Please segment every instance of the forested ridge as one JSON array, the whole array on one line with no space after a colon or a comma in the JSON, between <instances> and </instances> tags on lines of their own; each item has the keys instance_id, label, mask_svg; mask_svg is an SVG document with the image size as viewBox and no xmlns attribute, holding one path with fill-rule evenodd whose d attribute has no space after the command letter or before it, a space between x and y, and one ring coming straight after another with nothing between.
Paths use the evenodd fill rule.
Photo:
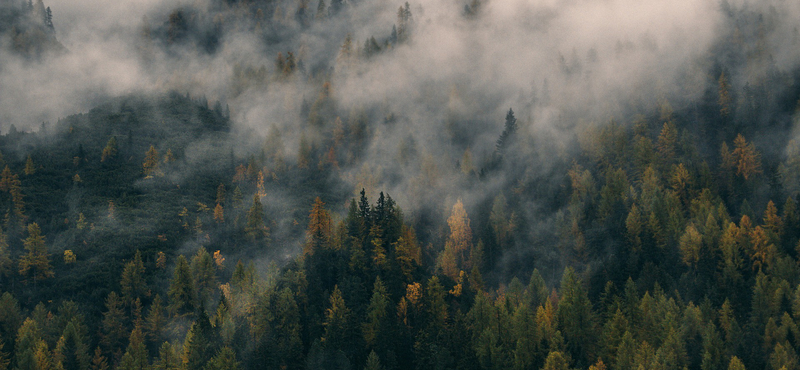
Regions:
<instances>
[{"instance_id":1,"label":"forested ridge","mask_svg":"<svg viewBox=\"0 0 800 370\"><path fill-rule=\"evenodd\" d=\"M645 56L666 55L671 45L655 36L616 41L610 48L577 49L551 56L555 71L519 91L476 76L442 76L421 71L392 77L389 93L366 81L416 56L423 41L442 19L435 5L391 4L388 17L377 11L386 4L375 1L213 1L156 10L136 24L129 50L137 68L161 71L146 88L114 89L107 86L84 91L93 108L36 125L0 113L0 369L32 369L615 369L800 369L800 130L800 65L785 49L800 43L790 4L714 3L720 27L707 49L664 75L676 81L641 79L627 92L599 87L611 67ZM44 74L69 53L56 40L52 12L41 3L0 0L0 57ZM479 36L502 9L497 2L475 0L444 8L468 41L485 48ZM531 33L543 39L558 12L536 14ZM237 56L244 39L257 45L257 59ZM199 76L225 65L227 72L204 80ZM483 70L498 81L509 81L494 68ZM371 25L364 31L349 23L355 18Z\"/></svg>"}]
</instances>

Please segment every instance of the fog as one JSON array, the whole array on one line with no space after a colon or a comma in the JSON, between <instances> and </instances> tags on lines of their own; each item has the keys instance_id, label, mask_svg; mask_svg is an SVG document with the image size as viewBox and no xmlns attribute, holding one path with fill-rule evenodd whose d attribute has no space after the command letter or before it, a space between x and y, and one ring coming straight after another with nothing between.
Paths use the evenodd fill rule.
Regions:
<instances>
[{"instance_id":1,"label":"fog","mask_svg":"<svg viewBox=\"0 0 800 370\"><path fill-rule=\"evenodd\" d=\"M675 0L667 2L628 0L485 0L473 15L466 14L464 1L409 2L412 17L406 42L394 43L387 51L382 41L389 39L401 2L384 0L355 0L322 21L313 19L318 2L310 1L307 24L295 17L297 1L277 1L278 14L266 9L267 27L254 20L229 17L245 8L216 9L212 2L165 0L108 1L92 0L50 0L57 37L69 52L34 62L0 51L0 129L7 131L11 124L22 130L35 130L41 123L88 110L110 98L136 92L155 93L175 90L229 105L235 131L265 137L273 126L282 134L280 146L289 163L295 163L301 136L318 145L330 129L334 117L327 117L320 127L307 124L302 110L316 100L323 81L329 81L336 112L345 124L362 111L368 122L367 146L350 164L341 168L341 176L354 196L364 186L373 200L379 190L391 194L412 219L429 210L444 218L456 199L463 199L470 210L513 185L512 180L551 177L554 167L568 165L577 138L589 127L616 121L627 126L635 115L652 113L663 102L678 110L697 101L718 82L713 60L732 34L760 34L760 53L752 53L740 69L728 71L733 87L740 88L770 71L791 71L800 65L800 39L794 20L800 19L800 4L786 0L754 1ZM168 45L162 40L144 42L142 36L145 17L153 32L164 32L170 11L179 7L220 13L224 31L215 52L204 52L190 44ZM513 107L530 156L517 173L499 173L476 184L477 173L491 160L508 109ZM267 67L267 83L235 91L234 67ZM348 34L353 38L353 55L363 48L365 38L374 37L384 50L368 58L342 56L342 46ZM293 52L302 65L292 77L279 79L275 64L276 53ZM526 206L532 230L552 227L552 215L538 218L541 205L533 198ZM763 15L751 24L735 24L727 14L733 9ZM465 177L458 164L468 149L476 171ZM544 179L556 187L564 176ZM330 204L336 213L344 212L344 204ZM269 29L264 37L252 29ZM400 153L411 148L405 159Z\"/></svg>"}]
</instances>

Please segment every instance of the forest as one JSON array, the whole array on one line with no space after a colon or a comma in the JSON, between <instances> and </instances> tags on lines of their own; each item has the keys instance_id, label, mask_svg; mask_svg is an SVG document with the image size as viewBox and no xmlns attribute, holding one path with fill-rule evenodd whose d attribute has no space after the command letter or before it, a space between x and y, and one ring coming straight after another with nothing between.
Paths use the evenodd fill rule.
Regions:
<instances>
[{"instance_id":1,"label":"forest","mask_svg":"<svg viewBox=\"0 0 800 370\"><path fill-rule=\"evenodd\" d=\"M800 370L800 31L800 5L780 0L677 1L664 6L628 0L557 2L521 0L479 0L418 3L383 0L153 0L130 2L0 0L0 370L442 369L649 370Z\"/></svg>"}]
</instances>

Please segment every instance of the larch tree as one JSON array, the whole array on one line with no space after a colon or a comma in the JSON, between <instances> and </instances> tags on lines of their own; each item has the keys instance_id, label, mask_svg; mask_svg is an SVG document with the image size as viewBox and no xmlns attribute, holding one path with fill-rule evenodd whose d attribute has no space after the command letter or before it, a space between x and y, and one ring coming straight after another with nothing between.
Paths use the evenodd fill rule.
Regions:
<instances>
[{"instance_id":1,"label":"larch tree","mask_svg":"<svg viewBox=\"0 0 800 370\"><path fill-rule=\"evenodd\" d=\"M27 155L26 163L24 169L24 174L27 176L34 174L36 171L36 166L33 161L31 155Z\"/></svg>"},{"instance_id":2,"label":"larch tree","mask_svg":"<svg viewBox=\"0 0 800 370\"><path fill-rule=\"evenodd\" d=\"M437 263L438 267L441 268L444 274L455 280L461 270L469 271L473 262L470 258L469 253L472 249L472 232L469 219L463 204L460 198L453 207L451 214L447 221L451 231L445 245L444 249L440 254Z\"/></svg>"},{"instance_id":3,"label":"larch tree","mask_svg":"<svg viewBox=\"0 0 800 370\"><path fill-rule=\"evenodd\" d=\"M145 178L151 178L154 176L161 176L160 167L159 152L151 145L147 152L146 151L145 159L143 163L143 173L145 174Z\"/></svg>"},{"instance_id":4,"label":"larch tree","mask_svg":"<svg viewBox=\"0 0 800 370\"><path fill-rule=\"evenodd\" d=\"M324 207L325 205L319 197L317 197L309 214L309 222L306 234L306 242L304 248L304 255L308 256L320 250L329 249L332 245L333 230L331 217L329 213Z\"/></svg>"},{"instance_id":5,"label":"larch tree","mask_svg":"<svg viewBox=\"0 0 800 370\"><path fill-rule=\"evenodd\" d=\"M19 271L20 275L27 276L30 272L35 280L42 280L53 276L52 266L50 265L49 254L45 245L45 238L41 233L41 229L37 223L32 223L28 225L28 232L29 236L24 240L24 247L27 252L20 258L19 265Z\"/></svg>"},{"instance_id":6,"label":"larch tree","mask_svg":"<svg viewBox=\"0 0 800 370\"><path fill-rule=\"evenodd\" d=\"M748 143L740 133L734 141L734 148L732 154L736 162L736 174L747 180L754 175L762 173L760 154L752 143Z\"/></svg>"},{"instance_id":7,"label":"larch tree","mask_svg":"<svg viewBox=\"0 0 800 370\"><path fill-rule=\"evenodd\" d=\"M113 160L117 156L118 150L118 146L117 141L115 136L112 136L108 141L101 154L101 162L104 162L108 160Z\"/></svg>"},{"instance_id":8,"label":"larch tree","mask_svg":"<svg viewBox=\"0 0 800 370\"><path fill-rule=\"evenodd\" d=\"M214 209L214 213L213 215L214 221L219 224L225 223L224 222L224 211L223 207L221 203L217 203Z\"/></svg>"},{"instance_id":9,"label":"larch tree","mask_svg":"<svg viewBox=\"0 0 800 370\"><path fill-rule=\"evenodd\" d=\"M100 347L96 347L89 369L92 370L109 370L108 360L102 353Z\"/></svg>"}]
</instances>

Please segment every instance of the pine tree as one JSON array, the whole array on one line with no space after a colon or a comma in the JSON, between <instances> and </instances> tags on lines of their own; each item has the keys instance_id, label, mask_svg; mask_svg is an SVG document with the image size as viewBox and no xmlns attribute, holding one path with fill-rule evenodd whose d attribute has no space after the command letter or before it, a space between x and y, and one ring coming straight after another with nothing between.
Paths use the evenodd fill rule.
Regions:
<instances>
[{"instance_id":1,"label":"pine tree","mask_svg":"<svg viewBox=\"0 0 800 370\"><path fill-rule=\"evenodd\" d=\"M367 318L366 322L362 324L362 331L364 339L369 348L375 348L380 334L385 333L387 329L385 320L388 315L388 308L390 304L387 289L379 277L377 277L375 282L371 299L367 311Z\"/></svg>"},{"instance_id":2,"label":"pine tree","mask_svg":"<svg viewBox=\"0 0 800 370\"><path fill-rule=\"evenodd\" d=\"M346 306L340 289L336 285L329 299L330 303L330 307L325 312L325 319L324 324L325 330L323 338L323 342L330 348L335 349L345 349L349 343L351 332L351 319L352 314L350 309Z\"/></svg>"},{"instance_id":3,"label":"pine tree","mask_svg":"<svg viewBox=\"0 0 800 370\"><path fill-rule=\"evenodd\" d=\"M16 369L23 370L38 370L36 354L40 343L45 344L41 337L41 332L33 319L27 318L19 329L16 337L15 354L14 358L16 365Z\"/></svg>"},{"instance_id":4,"label":"pine tree","mask_svg":"<svg viewBox=\"0 0 800 370\"><path fill-rule=\"evenodd\" d=\"M73 318L67 325L57 343L54 353L55 364L58 369L69 370L80 370L88 368L90 359L87 345L85 344L85 340L79 330L80 324L77 318Z\"/></svg>"},{"instance_id":5,"label":"pine tree","mask_svg":"<svg viewBox=\"0 0 800 370\"><path fill-rule=\"evenodd\" d=\"M198 293L198 301L204 303L208 301L217 287L216 276L216 270L214 260L204 247L200 247L200 248L192 260L191 267L192 274L194 278L194 284L195 288Z\"/></svg>"},{"instance_id":6,"label":"pine tree","mask_svg":"<svg viewBox=\"0 0 800 370\"><path fill-rule=\"evenodd\" d=\"M558 351L553 351L555 352L550 352L545 360L544 366L541 370L569 370L569 364L564 354Z\"/></svg>"},{"instance_id":7,"label":"pine tree","mask_svg":"<svg viewBox=\"0 0 800 370\"><path fill-rule=\"evenodd\" d=\"M364 370L382 370L383 368L380 363L380 361L379 356L374 352L376 351L371 351L367 358L367 360L365 365Z\"/></svg>"},{"instance_id":8,"label":"pine tree","mask_svg":"<svg viewBox=\"0 0 800 370\"><path fill-rule=\"evenodd\" d=\"M118 369L121 370L148 370L149 368L148 357L143 335L140 328L137 327L130 333L129 344L125 353L123 356Z\"/></svg>"},{"instance_id":9,"label":"pine tree","mask_svg":"<svg viewBox=\"0 0 800 370\"><path fill-rule=\"evenodd\" d=\"M172 312L178 315L185 315L193 313L195 309L195 290L193 281L188 262L184 256L180 255L178 258L177 264L173 273L173 277L168 291L170 302L170 308Z\"/></svg>"},{"instance_id":10,"label":"pine tree","mask_svg":"<svg viewBox=\"0 0 800 370\"><path fill-rule=\"evenodd\" d=\"M158 359L154 360L153 369L156 370L178 370L182 369L181 364L181 359L176 353L175 347L168 342L164 342L159 349L159 354Z\"/></svg>"},{"instance_id":11,"label":"pine tree","mask_svg":"<svg viewBox=\"0 0 800 370\"><path fill-rule=\"evenodd\" d=\"M112 291L107 297L105 302L106 310L103 314L103 319L101 323L102 330L100 343L104 348L106 353L113 354L117 351L122 349L123 344L126 337L126 331L124 327L125 315L122 306L122 302L116 292Z\"/></svg>"},{"instance_id":12,"label":"pine tree","mask_svg":"<svg viewBox=\"0 0 800 370\"><path fill-rule=\"evenodd\" d=\"M208 362L204 369L207 370L237 370L241 369L240 363L236 359L236 355L233 349L229 347L225 346Z\"/></svg>"},{"instance_id":13,"label":"pine tree","mask_svg":"<svg viewBox=\"0 0 800 370\"><path fill-rule=\"evenodd\" d=\"M596 331L596 320L588 294L572 268L569 267L565 269L561 284L561 299L558 305L558 321L561 325L562 331L567 342L567 347L576 363L586 365L589 359L595 353L594 348L596 341L595 335Z\"/></svg>"},{"instance_id":14,"label":"pine tree","mask_svg":"<svg viewBox=\"0 0 800 370\"><path fill-rule=\"evenodd\" d=\"M121 277L120 285L121 295L123 299L126 303L131 304L134 300L138 298L140 299L145 297L148 291L146 283L144 279L145 268L142 260L140 251L137 249L134 259L125 264Z\"/></svg>"},{"instance_id":15,"label":"pine tree","mask_svg":"<svg viewBox=\"0 0 800 370\"><path fill-rule=\"evenodd\" d=\"M164 316L164 309L161 297L157 293L150 306L146 315L144 327L147 339L152 343L159 343L162 339L163 328L166 324L166 319Z\"/></svg>"},{"instance_id":16,"label":"pine tree","mask_svg":"<svg viewBox=\"0 0 800 370\"><path fill-rule=\"evenodd\" d=\"M214 328L212 327L208 317L203 309L201 309L196 320L195 320L186 336L183 347L182 362L186 370L201 370L210 359L215 351L216 339L214 333Z\"/></svg>"},{"instance_id":17,"label":"pine tree","mask_svg":"<svg viewBox=\"0 0 800 370\"><path fill-rule=\"evenodd\" d=\"M245 231L250 238L254 240L268 237L269 235L268 230L264 223L263 207L260 198L257 193L254 197L252 205L247 213L247 223L245 229Z\"/></svg>"},{"instance_id":18,"label":"pine tree","mask_svg":"<svg viewBox=\"0 0 800 370\"><path fill-rule=\"evenodd\" d=\"M504 129L496 143L496 151L501 155L505 154L506 150L512 145L515 138L515 134L518 128L516 123L517 119L515 118L513 110L510 108L506 116L505 122Z\"/></svg>"},{"instance_id":19,"label":"pine tree","mask_svg":"<svg viewBox=\"0 0 800 370\"><path fill-rule=\"evenodd\" d=\"M34 280L42 280L53 276L52 268L49 259L49 254L45 245L45 237L41 235L41 231L37 223L32 223L28 225L28 232L29 236L24 240L24 247L27 253L20 258L19 265L19 274L25 276L32 272Z\"/></svg>"}]
</instances>

